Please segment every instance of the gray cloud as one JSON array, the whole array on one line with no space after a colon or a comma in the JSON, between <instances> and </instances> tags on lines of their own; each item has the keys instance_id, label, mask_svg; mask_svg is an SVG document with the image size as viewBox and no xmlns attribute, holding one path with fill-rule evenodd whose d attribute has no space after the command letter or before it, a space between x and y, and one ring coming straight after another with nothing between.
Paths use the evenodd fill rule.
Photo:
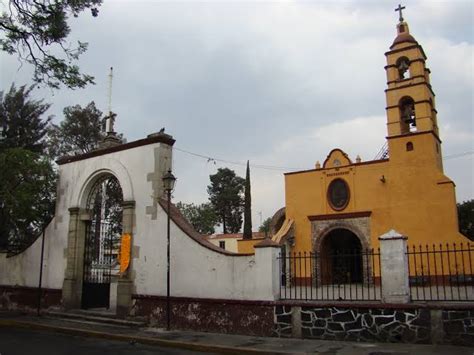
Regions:
<instances>
[{"instance_id":1,"label":"gray cloud","mask_svg":"<svg viewBox=\"0 0 474 355\"><path fill-rule=\"evenodd\" d=\"M54 103L51 111L61 120L63 106L94 100L104 111L107 107L107 76L109 67L114 65L113 110L118 113L117 128L130 140L138 139L163 127L177 139L176 147L228 160L289 167L312 168L316 160L322 160L335 145L346 145L351 155L362 154L364 159L371 159L383 143L385 135L385 53L395 37L397 17L389 1L299 2L207 2L105 1L98 18L83 16L72 20L72 38L90 42L89 49L80 61L81 69L96 76L97 84L81 91L60 91L53 94L48 90L37 90L36 95ZM428 54L427 65L431 70L445 155L473 150L473 4L469 1L442 2L409 1L404 14L412 33ZM179 180L175 198L189 202L205 201L208 176L225 163L216 164L176 151L174 156L176 172ZM268 216L284 204L284 186L282 172L254 168L252 174L253 180L254 226L258 226L257 210ZM473 159L470 155L445 161L447 174L456 181L459 200L473 198ZM1 54L1 89L9 88L11 81L27 84L31 71L25 66L16 74L16 59ZM356 131L342 140L332 128L335 123ZM244 167L228 165L244 176ZM323 132L326 136L320 137L314 132Z\"/></svg>"}]
</instances>

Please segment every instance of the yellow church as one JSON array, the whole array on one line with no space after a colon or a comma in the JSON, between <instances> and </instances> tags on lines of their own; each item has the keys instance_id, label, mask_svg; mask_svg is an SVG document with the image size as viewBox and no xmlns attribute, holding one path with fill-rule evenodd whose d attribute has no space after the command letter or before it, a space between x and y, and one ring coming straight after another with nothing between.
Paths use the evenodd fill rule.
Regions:
<instances>
[{"instance_id":1,"label":"yellow church","mask_svg":"<svg viewBox=\"0 0 474 355\"><path fill-rule=\"evenodd\" d=\"M385 150L378 160L363 161L357 156L354 161L340 148L332 149L321 165L318 161L314 169L285 173L285 208L276 213L272 222L273 241L282 245L287 252L335 253L340 250L359 250L378 248L380 236L391 230L395 230L408 238L408 244L420 245L446 243L466 244L470 241L458 231L458 224L454 182L444 174L441 143L434 92L430 82L430 71L426 66L427 58L421 46L410 33L408 25L402 17L397 25L397 34L389 51L385 53L387 63L385 67L387 79L386 97L387 141Z\"/></svg>"}]
</instances>

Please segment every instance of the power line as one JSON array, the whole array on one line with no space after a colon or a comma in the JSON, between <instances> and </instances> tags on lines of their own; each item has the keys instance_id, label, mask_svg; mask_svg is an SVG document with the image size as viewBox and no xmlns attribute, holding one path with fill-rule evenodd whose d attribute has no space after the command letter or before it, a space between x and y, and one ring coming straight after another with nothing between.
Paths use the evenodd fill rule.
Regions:
<instances>
[{"instance_id":1,"label":"power line","mask_svg":"<svg viewBox=\"0 0 474 355\"><path fill-rule=\"evenodd\" d=\"M461 157L474 154L474 151L466 151L468 152L459 153L448 155L443 157L443 159L447 160Z\"/></svg>"},{"instance_id":2,"label":"power line","mask_svg":"<svg viewBox=\"0 0 474 355\"><path fill-rule=\"evenodd\" d=\"M242 166L246 166L246 162L240 162L217 158L212 157L196 153L175 147L174 148L175 150L191 155L204 159L209 163L211 162L215 164L218 162L236 165ZM302 168L288 167L276 166L270 165L254 164L250 164L251 167L256 168L278 171L297 170L303 170Z\"/></svg>"},{"instance_id":3,"label":"power line","mask_svg":"<svg viewBox=\"0 0 474 355\"><path fill-rule=\"evenodd\" d=\"M175 150L203 159L207 161L207 163L212 163L215 165L217 162L229 164L241 166L246 166L246 162L242 162L223 159L213 157L205 155L174 147ZM301 168L278 166L258 164L250 164L251 167L260 169L276 171L292 171L309 170L306 168ZM444 160L448 160L462 157L474 154L474 151L468 151L466 152L451 154L443 157Z\"/></svg>"}]
</instances>

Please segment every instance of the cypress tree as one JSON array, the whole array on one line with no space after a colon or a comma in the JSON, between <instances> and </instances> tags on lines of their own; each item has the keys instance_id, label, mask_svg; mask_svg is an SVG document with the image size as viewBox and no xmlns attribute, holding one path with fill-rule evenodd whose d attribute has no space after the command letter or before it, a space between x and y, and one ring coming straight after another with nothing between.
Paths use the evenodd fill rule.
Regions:
<instances>
[{"instance_id":1,"label":"cypress tree","mask_svg":"<svg viewBox=\"0 0 474 355\"><path fill-rule=\"evenodd\" d=\"M252 232L251 209L251 197L250 178L249 161L247 161L247 165L245 185L245 189L244 212L244 222L243 239L252 239Z\"/></svg>"}]
</instances>

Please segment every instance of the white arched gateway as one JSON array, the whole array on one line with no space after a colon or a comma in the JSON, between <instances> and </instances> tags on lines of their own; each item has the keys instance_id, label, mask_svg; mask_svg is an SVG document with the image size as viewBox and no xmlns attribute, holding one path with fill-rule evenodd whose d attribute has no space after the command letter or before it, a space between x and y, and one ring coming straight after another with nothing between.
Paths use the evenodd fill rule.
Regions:
<instances>
[{"instance_id":1,"label":"white arched gateway","mask_svg":"<svg viewBox=\"0 0 474 355\"><path fill-rule=\"evenodd\" d=\"M76 157L69 157L59 160L60 170L60 184L59 191L64 191L58 202L58 211L69 211L67 231L66 266L62 292L63 303L66 308L109 308L123 314L130 310L133 285L133 261L126 272L119 274L118 259L121 236L126 233L133 236L137 231L137 220L141 222L140 228L144 228L143 223L147 222L143 215L137 216L135 210L137 198L144 212L157 205L157 199L162 195L161 178L164 172L171 168L171 147L174 141L169 135L156 135L142 140L100 150ZM132 250L134 245L132 236Z\"/></svg>"}]
</instances>

